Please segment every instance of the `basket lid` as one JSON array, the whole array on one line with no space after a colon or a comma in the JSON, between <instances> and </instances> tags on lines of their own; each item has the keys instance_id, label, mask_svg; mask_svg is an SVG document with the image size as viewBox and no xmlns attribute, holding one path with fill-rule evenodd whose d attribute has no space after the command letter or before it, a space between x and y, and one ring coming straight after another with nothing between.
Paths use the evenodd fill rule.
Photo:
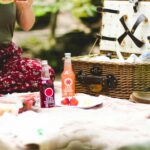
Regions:
<instances>
[{"instance_id":1,"label":"basket lid","mask_svg":"<svg viewBox=\"0 0 150 150\"><path fill-rule=\"evenodd\" d=\"M100 50L104 50L113 51L119 50L120 52L140 54L144 52L150 52L150 15L149 11L150 7L150 0L141 1L135 0L131 0L127 1L123 0L124 1L114 0L105 0L104 2L104 6L99 7L98 10L102 15L102 24L100 38Z\"/></svg>"}]
</instances>

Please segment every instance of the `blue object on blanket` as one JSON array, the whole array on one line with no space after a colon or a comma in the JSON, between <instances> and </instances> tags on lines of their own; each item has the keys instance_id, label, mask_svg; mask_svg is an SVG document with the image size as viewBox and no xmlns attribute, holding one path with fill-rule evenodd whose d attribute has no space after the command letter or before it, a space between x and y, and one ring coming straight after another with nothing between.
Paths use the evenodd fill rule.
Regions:
<instances>
[{"instance_id":1,"label":"blue object on blanket","mask_svg":"<svg viewBox=\"0 0 150 150\"><path fill-rule=\"evenodd\" d=\"M141 54L139 58L143 61L149 61L150 63L150 52L143 52L145 53Z\"/></svg>"}]
</instances>

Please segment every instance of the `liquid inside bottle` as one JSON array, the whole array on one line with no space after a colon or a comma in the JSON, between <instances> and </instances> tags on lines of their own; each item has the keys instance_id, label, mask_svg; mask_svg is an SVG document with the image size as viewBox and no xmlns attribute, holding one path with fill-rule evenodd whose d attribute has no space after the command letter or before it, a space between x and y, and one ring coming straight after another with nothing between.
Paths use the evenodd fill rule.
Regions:
<instances>
[{"instance_id":1,"label":"liquid inside bottle","mask_svg":"<svg viewBox=\"0 0 150 150\"><path fill-rule=\"evenodd\" d=\"M43 60L42 63L41 77L41 81L42 83L40 89L40 107L43 108L47 108L54 107L55 105L55 95L54 86L52 80L51 81L50 76L48 62L45 60Z\"/></svg>"},{"instance_id":2,"label":"liquid inside bottle","mask_svg":"<svg viewBox=\"0 0 150 150\"><path fill-rule=\"evenodd\" d=\"M71 55L71 53L65 53L64 68L64 69L61 75L62 91L62 97L71 97L75 95L75 74L72 68Z\"/></svg>"}]
</instances>

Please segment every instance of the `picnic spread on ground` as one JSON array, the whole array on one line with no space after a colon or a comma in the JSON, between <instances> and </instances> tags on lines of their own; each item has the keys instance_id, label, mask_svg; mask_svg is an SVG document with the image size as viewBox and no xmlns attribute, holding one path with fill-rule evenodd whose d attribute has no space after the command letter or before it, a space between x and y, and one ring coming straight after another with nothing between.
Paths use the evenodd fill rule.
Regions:
<instances>
[{"instance_id":1,"label":"picnic spread on ground","mask_svg":"<svg viewBox=\"0 0 150 150\"><path fill-rule=\"evenodd\" d=\"M96 36L96 40L88 55L82 56L71 56L71 52L66 52L63 59L64 65L64 69L61 74L59 81L55 80L55 73L52 67L50 67L47 60L38 60L22 59L21 54L22 50L16 46L13 42L9 43L6 47L2 47L0 51L1 60L4 65L0 66L2 70L0 73L1 77L0 113L0 150L150 150L150 56L150 51L149 32L150 26L149 22L150 16L149 10L150 4L150 0L135 0L131 1L109 0L104 0L104 6L97 7L97 11L102 14L102 24L101 32ZM99 40L100 54L92 54L93 48ZM10 6L15 6L11 0ZM17 8L13 7L14 11Z\"/></svg>"},{"instance_id":2,"label":"picnic spread on ground","mask_svg":"<svg viewBox=\"0 0 150 150\"><path fill-rule=\"evenodd\" d=\"M139 103L135 103L128 101L130 100L113 98L101 95L97 97L86 94L81 93L77 93L77 97L79 101L80 105L79 106L62 105L60 97L60 83L56 82L56 107L40 109L33 108L33 110L24 111L18 115L16 115L6 112L0 117L0 149L3 150L68 150L116 150L120 148L125 146L132 147L143 147L143 150L145 146L150 148L150 129L149 131L150 123L150 105ZM33 99L33 96L38 102L39 96L39 92L33 93L14 93L5 97L20 98L26 97Z\"/></svg>"}]
</instances>

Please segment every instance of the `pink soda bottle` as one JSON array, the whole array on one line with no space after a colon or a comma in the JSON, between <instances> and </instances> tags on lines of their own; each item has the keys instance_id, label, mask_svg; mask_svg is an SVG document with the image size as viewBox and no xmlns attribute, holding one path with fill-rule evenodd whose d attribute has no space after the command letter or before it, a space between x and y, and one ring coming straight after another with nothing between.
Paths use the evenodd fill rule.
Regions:
<instances>
[{"instance_id":1,"label":"pink soda bottle","mask_svg":"<svg viewBox=\"0 0 150 150\"><path fill-rule=\"evenodd\" d=\"M62 97L71 97L75 95L75 74L72 67L71 57L71 53L65 53L64 68L64 69L61 75L62 91Z\"/></svg>"},{"instance_id":2,"label":"pink soda bottle","mask_svg":"<svg viewBox=\"0 0 150 150\"><path fill-rule=\"evenodd\" d=\"M47 60L43 60L42 63L41 78L41 80L42 84L41 82L40 93L40 107L43 108L50 108L55 106L55 94L53 81L50 78L49 66Z\"/></svg>"}]
</instances>

